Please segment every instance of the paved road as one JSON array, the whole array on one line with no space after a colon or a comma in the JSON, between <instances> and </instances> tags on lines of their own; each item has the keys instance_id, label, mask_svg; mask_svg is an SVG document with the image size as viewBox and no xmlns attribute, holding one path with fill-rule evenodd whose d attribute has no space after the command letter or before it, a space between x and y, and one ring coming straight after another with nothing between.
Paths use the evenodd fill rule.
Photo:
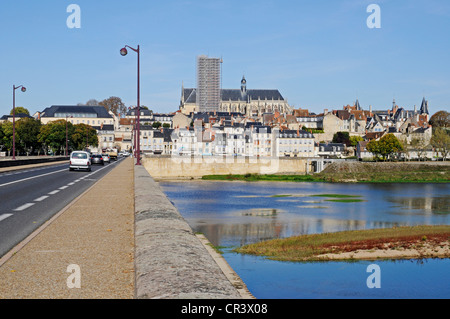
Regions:
<instances>
[{"instance_id":1,"label":"paved road","mask_svg":"<svg viewBox=\"0 0 450 319\"><path fill-rule=\"evenodd\" d=\"M103 166L94 165L91 172L79 171L70 172L67 164L60 164L0 174L0 258L11 249L81 194L106 174L123 159L119 158L117 162L113 161Z\"/></svg>"}]
</instances>

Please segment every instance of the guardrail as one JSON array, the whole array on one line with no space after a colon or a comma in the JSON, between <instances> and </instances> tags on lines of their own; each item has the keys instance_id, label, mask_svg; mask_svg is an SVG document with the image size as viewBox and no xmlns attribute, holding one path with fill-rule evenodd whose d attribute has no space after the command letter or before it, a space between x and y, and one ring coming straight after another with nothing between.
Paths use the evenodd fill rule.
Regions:
<instances>
[{"instance_id":1,"label":"guardrail","mask_svg":"<svg viewBox=\"0 0 450 319\"><path fill-rule=\"evenodd\" d=\"M69 157L62 156L58 156L52 157L42 156L44 157L24 157L16 158L16 160L12 160L11 158L0 158L0 167L12 167L25 165L36 164L55 162L69 160Z\"/></svg>"}]
</instances>

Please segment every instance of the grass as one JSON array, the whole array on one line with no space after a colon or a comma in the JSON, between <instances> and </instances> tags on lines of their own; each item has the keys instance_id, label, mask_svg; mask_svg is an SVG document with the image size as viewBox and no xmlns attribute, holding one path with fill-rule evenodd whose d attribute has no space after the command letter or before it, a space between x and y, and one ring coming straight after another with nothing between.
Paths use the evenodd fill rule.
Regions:
<instances>
[{"instance_id":1,"label":"grass","mask_svg":"<svg viewBox=\"0 0 450 319\"><path fill-rule=\"evenodd\" d=\"M337 194L319 194L315 195L310 195L313 197L323 197L346 198L361 197L363 197L359 195L355 195Z\"/></svg>"},{"instance_id":2,"label":"grass","mask_svg":"<svg viewBox=\"0 0 450 319\"><path fill-rule=\"evenodd\" d=\"M335 202L341 202L345 203L358 202L363 202L366 200L358 199L328 199L324 201Z\"/></svg>"},{"instance_id":3,"label":"grass","mask_svg":"<svg viewBox=\"0 0 450 319\"><path fill-rule=\"evenodd\" d=\"M335 253L353 251L363 249L367 250L376 249L380 249L387 244L391 247L409 247L419 241L436 242L448 241L450 237L450 225L440 225L438 226L422 226L400 227L364 230L338 232L297 236L283 239L276 239L248 245L235 249L236 252L246 254L264 256L270 259L285 261L307 261L322 260L324 259L316 256L329 253Z\"/></svg>"},{"instance_id":4,"label":"grass","mask_svg":"<svg viewBox=\"0 0 450 319\"><path fill-rule=\"evenodd\" d=\"M276 181L297 182L324 182L323 178L318 178L313 175L268 175L252 174L238 175L234 175L228 174L230 175L206 175L201 178L204 180L212 180L235 181L246 181L250 182L263 181Z\"/></svg>"},{"instance_id":5,"label":"grass","mask_svg":"<svg viewBox=\"0 0 450 319\"><path fill-rule=\"evenodd\" d=\"M379 169L375 171L363 168L359 171L355 172L343 171L323 172L310 175L288 175L276 174L264 175L258 174L230 175L207 175L202 177L203 180L243 181L253 182L260 181L300 182L325 182L338 183L342 182L373 183L450 183L450 165L446 166L436 165L417 165L413 167L400 165L396 170L392 169Z\"/></svg>"}]
</instances>

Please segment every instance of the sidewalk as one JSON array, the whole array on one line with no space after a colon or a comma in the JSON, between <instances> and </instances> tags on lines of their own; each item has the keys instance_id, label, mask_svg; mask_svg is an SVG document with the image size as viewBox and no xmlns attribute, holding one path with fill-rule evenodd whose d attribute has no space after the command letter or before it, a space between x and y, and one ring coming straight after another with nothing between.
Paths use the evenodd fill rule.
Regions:
<instances>
[{"instance_id":1,"label":"sidewalk","mask_svg":"<svg viewBox=\"0 0 450 319\"><path fill-rule=\"evenodd\" d=\"M134 298L134 166L133 158L127 158L103 178L47 223L45 228L36 231L24 246L14 254L10 253L0 260L0 299L129 299ZM70 284L78 281L68 280L79 274L81 288L69 288ZM70 271L70 265L79 265L79 273Z\"/></svg>"}]
</instances>

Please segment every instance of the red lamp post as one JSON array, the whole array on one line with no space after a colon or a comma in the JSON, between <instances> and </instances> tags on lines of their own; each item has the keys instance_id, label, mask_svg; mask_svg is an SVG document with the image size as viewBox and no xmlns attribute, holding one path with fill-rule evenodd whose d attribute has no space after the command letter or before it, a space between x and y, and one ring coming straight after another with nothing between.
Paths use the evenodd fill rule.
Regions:
<instances>
[{"instance_id":1,"label":"red lamp post","mask_svg":"<svg viewBox=\"0 0 450 319\"><path fill-rule=\"evenodd\" d=\"M13 86L13 155L12 159L15 160L15 90L21 88L22 93L23 92L26 92L26 88L22 85L17 87L14 85Z\"/></svg>"},{"instance_id":2,"label":"red lamp post","mask_svg":"<svg viewBox=\"0 0 450 319\"><path fill-rule=\"evenodd\" d=\"M137 53L137 115L136 132L135 130L137 143L136 148L136 165L141 165L140 154L140 47L138 44L137 49L135 49L127 45L120 50L120 54L125 57L128 53L128 52L126 48L129 48Z\"/></svg>"},{"instance_id":3,"label":"red lamp post","mask_svg":"<svg viewBox=\"0 0 450 319\"><path fill-rule=\"evenodd\" d=\"M72 118L74 116L66 116L66 141L65 156L68 156L68 118Z\"/></svg>"}]
</instances>

